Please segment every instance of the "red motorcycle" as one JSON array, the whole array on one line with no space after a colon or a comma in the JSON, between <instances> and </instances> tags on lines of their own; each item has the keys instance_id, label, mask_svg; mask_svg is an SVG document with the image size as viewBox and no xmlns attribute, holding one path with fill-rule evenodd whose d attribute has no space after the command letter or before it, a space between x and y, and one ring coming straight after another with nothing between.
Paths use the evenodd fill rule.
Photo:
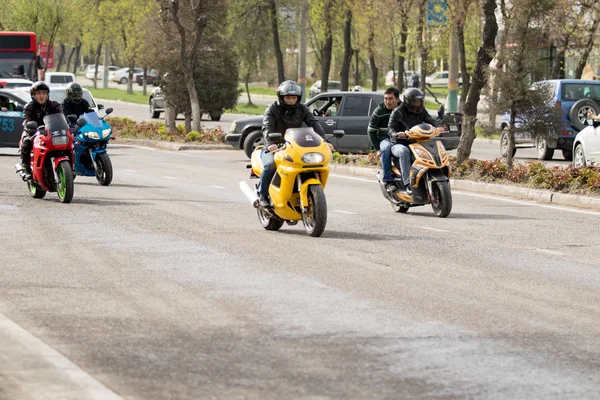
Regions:
<instances>
[{"instance_id":1,"label":"red motorcycle","mask_svg":"<svg viewBox=\"0 0 600 400\"><path fill-rule=\"evenodd\" d=\"M35 121L28 122L26 127L31 130L38 129L32 138L33 146L31 161L32 179L27 180L28 189L32 198L43 198L47 192L57 192L59 199L62 203L70 203L74 194L74 174L73 170L74 154L74 137L62 112L45 116L43 120L44 125L38 127ZM26 175L24 169L19 162L15 167L22 177Z\"/></svg>"}]
</instances>

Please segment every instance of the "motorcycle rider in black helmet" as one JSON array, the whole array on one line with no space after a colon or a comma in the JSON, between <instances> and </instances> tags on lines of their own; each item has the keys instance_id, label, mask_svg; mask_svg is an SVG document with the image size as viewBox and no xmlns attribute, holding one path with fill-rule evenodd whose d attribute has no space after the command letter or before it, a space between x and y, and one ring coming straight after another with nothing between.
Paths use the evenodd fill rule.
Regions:
<instances>
[{"instance_id":1,"label":"motorcycle rider in black helmet","mask_svg":"<svg viewBox=\"0 0 600 400\"><path fill-rule=\"evenodd\" d=\"M305 124L315 130L320 136L325 137L325 131L314 117L306 105L301 103L302 97L302 89L300 85L294 81L289 80L281 83L278 88L277 94L278 100L267 106L263 118L263 123L262 130L265 146L262 151L261 158L264 167L260 178L259 199L261 207L268 207L270 204L268 191L270 183L276 171L276 167L274 161L274 156L272 152L277 149L277 145L283 142L282 138L280 142L273 142L269 137L269 133L273 133L280 132L283 136L288 128L298 128ZM333 153L333 146L327 142L327 143Z\"/></svg>"},{"instance_id":2,"label":"motorcycle rider in black helmet","mask_svg":"<svg viewBox=\"0 0 600 400\"><path fill-rule=\"evenodd\" d=\"M23 132L21 140L21 145L20 152L22 164L25 171L24 180L31 180L31 170L30 161L31 151L33 147L31 136L36 130L29 130L25 125L31 121L35 121L38 126L44 125L43 118L48 115L62 112L61 105L57 102L49 100L50 89L45 82L39 81L34 83L30 89L32 100L25 105L23 115Z\"/></svg>"},{"instance_id":3,"label":"motorcycle rider in black helmet","mask_svg":"<svg viewBox=\"0 0 600 400\"><path fill-rule=\"evenodd\" d=\"M83 97L83 90L79 83L74 82L70 82L66 87L65 92L66 96L62 103L63 112L66 116L71 115L75 115L78 117L85 113L93 110L88 102Z\"/></svg>"},{"instance_id":4,"label":"motorcycle rider in black helmet","mask_svg":"<svg viewBox=\"0 0 600 400\"><path fill-rule=\"evenodd\" d=\"M405 132L411 128L422 123L428 123L435 127L438 126L436 121L428 112L424 106L424 96L423 92L415 88L405 89L403 102L392 112L388 124L388 134L392 145L391 150L393 156L399 159L403 181L407 194L412 194L410 183L411 153L408 144L410 143ZM388 185L388 190L395 190L394 184Z\"/></svg>"}]
</instances>

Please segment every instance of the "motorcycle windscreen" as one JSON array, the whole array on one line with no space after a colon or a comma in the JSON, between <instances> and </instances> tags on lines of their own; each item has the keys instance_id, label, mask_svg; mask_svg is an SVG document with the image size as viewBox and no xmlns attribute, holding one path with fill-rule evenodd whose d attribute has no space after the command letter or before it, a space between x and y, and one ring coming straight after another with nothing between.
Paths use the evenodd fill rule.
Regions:
<instances>
[{"instance_id":1,"label":"motorcycle windscreen","mask_svg":"<svg viewBox=\"0 0 600 400\"><path fill-rule=\"evenodd\" d=\"M297 143L300 147L317 147L321 145L322 139L314 130L313 128L307 127L300 128L291 128L286 130L285 139L289 142L293 142Z\"/></svg>"},{"instance_id":2,"label":"motorcycle windscreen","mask_svg":"<svg viewBox=\"0 0 600 400\"><path fill-rule=\"evenodd\" d=\"M68 124L64 114L60 113L51 114L47 115L43 118L44 125L47 132L51 133L52 136L66 135L68 130Z\"/></svg>"},{"instance_id":3,"label":"motorcycle windscreen","mask_svg":"<svg viewBox=\"0 0 600 400\"><path fill-rule=\"evenodd\" d=\"M95 111L91 111L93 112L89 112L82 115L81 118L84 118L88 124L95 128L102 128L102 122Z\"/></svg>"}]
</instances>

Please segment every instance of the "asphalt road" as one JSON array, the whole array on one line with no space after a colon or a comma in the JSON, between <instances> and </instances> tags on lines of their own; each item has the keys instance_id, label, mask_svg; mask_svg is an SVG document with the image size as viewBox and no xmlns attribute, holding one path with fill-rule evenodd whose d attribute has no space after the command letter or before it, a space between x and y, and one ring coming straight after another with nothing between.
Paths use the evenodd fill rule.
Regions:
<instances>
[{"instance_id":1,"label":"asphalt road","mask_svg":"<svg viewBox=\"0 0 600 400\"><path fill-rule=\"evenodd\" d=\"M448 219L437 219L429 207L412 208L407 215L395 214L372 179L333 176L326 189L329 219L323 238L308 238L300 225L269 233L260 227L255 212L237 186L248 177L244 154L236 151L172 152L114 145L108 149L116 171L113 185L101 188L92 178L77 177L73 204L60 204L53 192L41 200L32 199L14 172L15 155L0 155L0 225L4 233L0 253L0 399L8 399L364 399L418 398L427 399L596 399L600 390L600 269L598 233L600 213L554 207L514 200L453 192L453 211Z\"/></svg>"}]
</instances>

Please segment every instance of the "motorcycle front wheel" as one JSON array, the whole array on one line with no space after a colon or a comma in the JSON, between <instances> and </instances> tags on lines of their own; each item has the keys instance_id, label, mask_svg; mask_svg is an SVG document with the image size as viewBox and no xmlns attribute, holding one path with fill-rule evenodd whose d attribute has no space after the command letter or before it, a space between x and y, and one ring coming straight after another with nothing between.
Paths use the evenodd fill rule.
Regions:
<instances>
[{"instance_id":1,"label":"motorcycle front wheel","mask_svg":"<svg viewBox=\"0 0 600 400\"><path fill-rule=\"evenodd\" d=\"M307 233L312 237L318 237L323 234L327 221L327 206L324 191L320 185L310 185L308 189L308 207L303 213L303 222Z\"/></svg>"},{"instance_id":2,"label":"motorcycle front wheel","mask_svg":"<svg viewBox=\"0 0 600 400\"><path fill-rule=\"evenodd\" d=\"M108 186L112 182L113 176L113 170L111 161L107 153L99 153L96 157L97 168L95 172L97 181L103 186Z\"/></svg>"},{"instance_id":3,"label":"motorcycle front wheel","mask_svg":"<svg viewBox=\"0 0 600 400\"><path fill-rule=\"evenodd\" d=\"M452 208L452 199L450 187L450 183L447 181L443 182L439 181L432 182L431 202L432 208L436 216L443 218L447 217L450 213Z\"/></svg>"},{"instance_id":4,"label":"motorcycle front wheel","mask_svg":"<svg viewBox=\"0 0 600 400\"><path fill-rule=\"evenodd\" d=\"M74 174L71 166L68 161L61 161L58 166L56 172L57 172L58 180L56 184L56 188L59 199L62 203L69 203L72 201L74 193Z\"/></svg>"}]
</instances>

